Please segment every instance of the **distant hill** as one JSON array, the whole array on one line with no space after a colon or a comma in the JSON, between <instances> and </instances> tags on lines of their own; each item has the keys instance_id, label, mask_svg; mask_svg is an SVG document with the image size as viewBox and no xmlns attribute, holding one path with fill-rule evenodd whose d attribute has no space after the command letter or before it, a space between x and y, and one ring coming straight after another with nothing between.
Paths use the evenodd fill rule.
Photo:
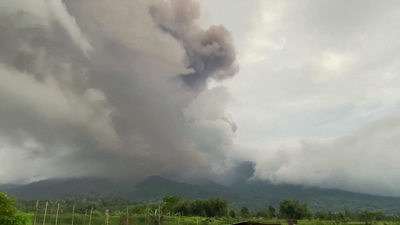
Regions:
<instances>
[{"instance_id":1,"label":"distant hill","mask_svg":"<svg viewBox=\"0 0 400 225\"><path fill-rule=\"evenodd\" d=\"M400 198L375 196L366 194L355 193L346 191L332 189L308 188L301 186L284 184L276 185L269 182L261 181L253 181L235 185L234 190L244 196L246 196L246 201L241 203L249 207L260 208L264 208L267 201L269 205L278 206L281 201L285 199L296 199L308 204L313 211L320 211L325 210L338 211L346 208L352 211L368 210L375 211L383 211L389 213L398 213L400 210Z\"/></svg>"},{"instance_id":2,"label":"distant hill","mask_svg":"<svg viewBox=\"0 0 400 225\"><path fill-rule=\"evenodd\" d=\"M167 195L177 195L184 199L198 199L205 198L216 197L220 196L220 192L212 188L190 184L185 183L181 183L169 180L162 177L155 176L151 176L142 181L134 186L133 190L126 192L122 192L121 195L135 202L140 201L146 201L152 199L160 199Z\"/></svg>"},{"instance_id":3,"label":"distant hill","mask_svg":"<svg viewBox=\"0 0 400 225\"><path fill-rule=\"evenodd\" d=\"M133 202L139 202L158 201L167 195L177 195L184 199L203 199L213 197L221 197L227 200L230 206L238 209L242 206L246 206L253 210L260 210L270 205L277 207L282 200L287 199L297 199L309 205L312 210L317 211L328 210L337 211L346 208L352 211L366 210L377 211L382 211L388 213L398 213L400 210L400 198L383 197L337 190L313 188L306 188L299 186L283 184L279 185L275 185L269 182L259 181L248 181L247 178L251 173L251 164L244 166L245 172L238 178L233 180L231 184L227 186L222 185L207 179L201 179L195 184L190 184L173 181L159 176L152 176L145 179L138 183L130 181L115 181L105 178L89 178L55 179L41 181L21 186L0 186L0 190L4 190L19 199L29 200L44 199L67 198L87 196L99 197L112 196L121 196Z\"/></svg>"},{"instance_id":4,"label":"distant hill","mask_svg":"<svg viewBox=\"0 0 400 225\"><path fill-rule=\"evenodd\" d=\"M10 189L16 188L17 187L21 185L15 184L3 184L5 185L0 185L0 190L6 191Z\"/></svg>"},{"instance_id":5,"label":"distant hill","mask_svg":"<svg viewBox=\"0 0 400 225\"><path fill-rule=\"evenodd\" d=\"M113 182L110 180L103 178L74 178L70 179L52 179L44 180L32 183L26 185L18 186L14 188L2 189L19 199L29 200L62 198L83 196L87 195L100 196L107 196L111 192L119 188L118 183Z\"/></svg>"}]
</instances>

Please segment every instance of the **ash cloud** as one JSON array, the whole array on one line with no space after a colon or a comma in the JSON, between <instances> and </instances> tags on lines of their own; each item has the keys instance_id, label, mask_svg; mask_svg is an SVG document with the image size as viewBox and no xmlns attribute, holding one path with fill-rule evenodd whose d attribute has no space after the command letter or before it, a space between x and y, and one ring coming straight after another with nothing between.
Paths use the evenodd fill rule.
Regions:
<instances>
[{"instance_id":1,"label":"ash cloud","mask_svg":"<svg viewBox=\"0 0 400 225\"><path fill-rule=\"evenodd\" d=\"M398 151L400 130L400 116L394 116L376 121L366 126L342 136L335 138L327 139L309 138L300 140L290 146L289 143L284 144L274 152L269 152L263 156L259 155L253 159L256 163L255 169L255 177L262 179L269 180L275 183L285 183L315 187L339 189L356 192L386 196L400 196L398 188L400 181L398 178L400 152Z\"/></svg>"},{"instance_id":2,"label":"ash cloud","mask_svg":"<svg viewBox=\"0 0 400 225\"><path fill-rule=\"evenodd\" d=\"M201 28L196 22L200 15L200 5L190 1L180 0L173 1L158 1L150 7L150 13L157 26L165 32L171 35L179 41L185 49L187 56L186 65L194 71L181 76L187 85L201 89L205 87L207 79L212 78L212 79L221 80L232 77L240 70L236 60L236 54L232 39L228 30L222 25L216 26L212 26L206 30Z\"/></svg>"},{"instance_id":3,"label":"ash cloud","mask_svg":"<svg viewBox=\"0 0 400 225\"><path fill-rule=\"evenodd\" d=\"M228 30L221 25L204 30L195 23L200 15L199 5L190 1L135 1L121 0L114 2L102 0L68 1L22 0L0 2L0 118L0 157L2 182L11 182L23 179L34 180L55 177L94 176L105 176L139 178L155 174L169 177L206 176L211 178L222 175L231 168L233 161L228 159L228 152L234 147L232 140L236 126L225 112L225 106L231 97L224 88L207 89L207 79L221 80L234 76L238 71L234 46Z\"/></svg>"}]
</instances>

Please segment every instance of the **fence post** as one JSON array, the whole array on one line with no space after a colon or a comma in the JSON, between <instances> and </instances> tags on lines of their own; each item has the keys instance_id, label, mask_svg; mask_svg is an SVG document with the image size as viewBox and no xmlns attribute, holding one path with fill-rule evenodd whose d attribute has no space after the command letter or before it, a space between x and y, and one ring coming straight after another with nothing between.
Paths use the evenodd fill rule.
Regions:
<instances>
[{"instance_id":1,"label":"fence post","mask_svg":"<svg viewBox=\"0 0 400 225\"><path fill-rule=\"evenodd\" d=\"M75 224L74 223L74 214L76 202L73 207L72 217L72 221L71 225Z\"/></svg>"},{"instance_id":2,"label":"fence post","mask_svg":"<svg viewBox=\"0 0 400 225\"><path fill-rule=\"evenodd\" d=\"M158 220L158 224L160 225L161 223L161 208L159 204L159 207L158 218L159 216Z\"/></svg>"},{"instance_id":3,"label":"fence post","mask_svg":"<svg viewBox=\"0 0 400 225\"><path fill-rule=\"evenodd\" d=\"M37 200L35 209L34 220L33 221L33 225L36 225L36 220L38 208L39 200Z\"/></svg>"},{"instance_id":4,"label":"fence post","mask_svg":"<svg viewBox=\"0 0 400 225\"><path fill-rule=\"evenodd\" d=\"M86 225L87 215L87 210L86 208L85 215L84 225Z\"/></svg>"},{"instance_id":5,"label":"fence post","mask_svg":"<svg viewBox=\"0 0 400 225\"><path fill-rule=\"evenodd\" d=\"M126 213L127 211L127 216L126 225L129 225L129 211L127 206L127 210Z\"/></svg>"},{"instance_id":6,"label":"fence post","mask_svg":"<svg viewBox=\"0 0 400 225\"><path fill-rule=\"evenodd\" d=\"M56 220L55 225L59 224L58 223L58 216L60 204L58 203L56 215Z\"/></svg>"},{"instance_id":7,"label":"fence post","mask_svg":"<svg viewBox=\"0 0 400 225\"><path fill-rule=\"evenodd\" d=\"M90 217L89 221L89 225L91 225L91 221L92 217L93 208L91 208Z\"/></svg>"},{"instance_id":8,"label":"fence post","mask_svg":"<svg viewBox=\"0 0 400 225\"><path fill-rule=\"evenodd\" d=\"M110 224L109 223L109 210L106 210L106 225Z\"/></svg>"},{"instance_id":9,"label":"fence post","mask_svg":"<svg viewBox=\"0 0 400 225\"><path fill-rule=\"evenodd\" d=\"M46 214L47 212L48 202L46 202L45 208L43 221L43 225L45 225Z\"/></svg>"}]
</instances>

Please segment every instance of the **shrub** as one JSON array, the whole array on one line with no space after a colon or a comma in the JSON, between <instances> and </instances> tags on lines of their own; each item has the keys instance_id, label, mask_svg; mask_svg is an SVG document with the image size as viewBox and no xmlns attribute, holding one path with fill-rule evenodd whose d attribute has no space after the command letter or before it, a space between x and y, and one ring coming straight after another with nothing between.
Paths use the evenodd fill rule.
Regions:
<instances>
[{"instance_id":1,"label":"shrub","mask_svg":"<svg viewBox=\"0 0 400 225\"><path fill-rule=\"evenodd\" d=\"M10 197L6 194L2 192L0 192L0 224L5 225L25 225L27 221L27 219L25 215L18 211L17 210L15 206L15 199L14 199Z\"/></svg>"}]
</instances>

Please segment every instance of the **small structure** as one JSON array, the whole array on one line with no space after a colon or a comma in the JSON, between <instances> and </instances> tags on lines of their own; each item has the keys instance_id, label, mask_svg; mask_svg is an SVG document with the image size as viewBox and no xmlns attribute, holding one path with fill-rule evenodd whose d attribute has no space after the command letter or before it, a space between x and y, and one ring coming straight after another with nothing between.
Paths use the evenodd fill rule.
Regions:
<instances>
[{"instance_id":1,"label":"small structure","mask_svg":"<svg viewBox=\"0 0 400 225\"><path fill-rule=\"evenodd\" d=\"M288 219L285 221L289 224L287 225L297 225L298 223L296 219Z\"/></svg>"},{"instance_id":2,"label":"small structure","mask_svg":"<svg viewBox=\"0 0 400 225\"><path fill-rule=\"evenodd\" d=\"M208 218L207 218L203 220L203 224L208 224L208 225L212 223L212 219Z\"/></svg>"},{"instance_id":3,"label":"small structure","mask_svg":"<svg viewBox=\"0 0 400 225\"><path fill-rule=\"evenodd\" d=\"M265 223L250 221L245 221L241 222L233 224L231 225L282 225L279 223Z\"/></svg>"}]
</instances>

